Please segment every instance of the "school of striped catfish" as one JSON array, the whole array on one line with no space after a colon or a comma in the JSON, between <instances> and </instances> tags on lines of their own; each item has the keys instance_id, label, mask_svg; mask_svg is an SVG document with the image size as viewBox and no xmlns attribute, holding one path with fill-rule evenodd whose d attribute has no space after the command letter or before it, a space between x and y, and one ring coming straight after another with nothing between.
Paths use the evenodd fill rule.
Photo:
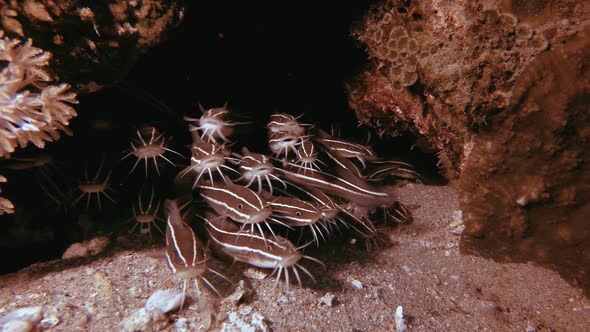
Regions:
<instances>
[{"instance_id":1,"label":"school of striped catfish","mask_svg":"<svg viewBox=\"0 0 590 332\"><path fill-rule=\"evenodd\" d=\"M283 276L288 287L292 274L300 286L302 273L315 280L309 269L301 264L301 260L309 260L323 266L321 261L302 254L302 249L309 245L320 245L341 229L348 229L371 243L378 234L377 219L381 223L403 223L411 221L411 216L407 209L394 198L389 186L385 186L386 180L397 179L419 181L419 176L410 164L394 160L382 160L370 147L336 137L313 125L300 122L300 117L285 113L272 113L266 126L270 155L254 152L245 147L238 151L233 151L231 136L235 128L245 123L230 121L231 111L225 106L201 110L203 114L197 118L185 117L192 135L190 165L178 174L177 179L191 177L193 193L206 203L207 208L199 213L209 242L207 247L182 218L177 201L167 199L164 204L167 216L166 237L166 258L171 271L183 281L193 280L198 289L197 279L202 280L209 288L216 290L204 275L208 271L218 276L223 276L207 266L209 248L217 254L263 269L271 269L276 285ZM135 150L129 153L138 156L138 161L161 156L169 149L157 142L162 139L150 131L148 137L137 132L147 153Z\"/></svg>"},{"instance_id":2,"label":"school of striped catfish","mask_svg":"<svg viewBox=\"0 0 590 332\"><path fill-rule=\"evenodd\" d=\"M190 164L176 175L176 182L189 181L192 201L200 201L204 207L196 211L200 226L191 227L179 199L166 199L163 203L165 218L159 216L160 202L155 200L153 187L147 204L140 194L137 207L133 207L133 215L140 233L151 235L152 226L160 230L156 221L165 219L166 260L173 276L183 282L183 303L187 284L192 281L198 291L200 282L217 293L208 276L226 278L208 264L212 253L262 269L271 269L275 288L282 278L287 288L293 276L300 286L304 275L315 282L311 268L304 266L301 261L310 261L313 266L325 266L320 260L302 253L310 245L320 246L339 232L346 231L363 240L369 250L378 241L381 226L412 221L408 209L398 202L392 193L391 184L399 180L420 181L420 177L410 164L401 161L381 159L370 147L337 137L313 124L303 123L300 116L283 113L272 114L266 124L269 154L253 151L244 145L239 150L231 139L236 127L249 123L232 121L232 114L226 103L221 107L202 109L199 117L184 117L192 138L190 149ZM184 156L168 147L169 138L152 126L138 129L128 151L122 159L135 158L130 174L142 163L147 177L149 168L160 174L158 159L176 165L168 158L172 155ZM100 195L107 196L109 174L99 181L102 164L93 180L86 175L86 181L78 187L81 194L75 201L87 197L87 206L94 194L100 206Z\"/></svg>"}]
</instances>

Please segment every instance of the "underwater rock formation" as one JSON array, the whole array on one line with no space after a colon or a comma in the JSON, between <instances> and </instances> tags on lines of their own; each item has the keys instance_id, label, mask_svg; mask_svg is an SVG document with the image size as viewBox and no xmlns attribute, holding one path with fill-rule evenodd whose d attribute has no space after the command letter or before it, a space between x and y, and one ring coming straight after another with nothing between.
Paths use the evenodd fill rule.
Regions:
<instances>
[{"instance_id":1,"label":"underwater rock formation","mask_svg":"<svg viewBox=\"0 0 590 332\"><path fill-rule=\"evenodd\" d=\"M78 92L91 91L99 88L101 84L108 84L123 78L143 52L161 42L169 30L179 24L184 14L184 1L176 0L156 1L152 0L142 1L113 0L97 2L89 2L76 0L62 1L40 0L10 1L0 0L0 28L4 30L9 37L24 37L32 39L35 45L54 55L50 65L60 79L71 84Z\"/></svg>"},{"instance_id":2,"label":"underwater rock formation","mask_svg":"<svg viewBox=\"0 0 590 332\"><path fill-rule=\"evenodd\" d=\"M454 1L450 2L428 1L386 1L374 7L353 30L353 36L366 46L370 62L366 69L347 84L350 105L356 112L360 123L376 128L382 135L396 136L403 132L418 136L421 149L438 152L443 170L450 180L458 178L473 146L473 139L492 117L507 107L515 81L528 63L551 45L562 43L589 23L590 5L571 1L556 1L547 3L550 15L543 24L536 21L534 27L511 13L499 11L507 9L520 9L516 1L509 5L499 1Z\"/></svg>"},{"instance_id":3,"label":"underwater rock formation","mask_svg":"<svg viewBox=\"0 0 590 332\"><path fill-rule=\"evenodd\" d=\"M588 113L590 82L588 78L590 51L589 45L590 3L566 0L544 1L387 1L373 7L353 31L353 35L366 46L370 62L365 70L347 84L350 105L356 112L360 122L376 129L379 134L396 136L407 132L417 137L417 146L427 152L438 152L441 167L452 184L459 189L466 227L463 247L468 251L500 259L533 260L558 269L565 278L590 290L590 268L580 265L590 257L590 230L587 220L590 215L588 153L590 120ZM393 71L403 53L407 59L415 57L417 80L412 84L399 84L407 72ZM399 35L408 38L408 52L400 46ZM418 41L418 51L410 52L412 39Z\"/></svg>"},{"instance_id":4,"label":"underwater rock formation","mask_svg":"<svg viewBox=\"0 0 590 332\"><path fill-rule=\"evenodd\" d=\"M564 278L590 288L590 267L579 262L587 262L590 256L590 113L590 33L580 33L577 38L563 46L541 55L527 66L515 84L509 108L497 116L479 135L462 174L459 186L466 230L463 247L490 257L528 259L556 266Z\"/></svg>"}]
</instances>

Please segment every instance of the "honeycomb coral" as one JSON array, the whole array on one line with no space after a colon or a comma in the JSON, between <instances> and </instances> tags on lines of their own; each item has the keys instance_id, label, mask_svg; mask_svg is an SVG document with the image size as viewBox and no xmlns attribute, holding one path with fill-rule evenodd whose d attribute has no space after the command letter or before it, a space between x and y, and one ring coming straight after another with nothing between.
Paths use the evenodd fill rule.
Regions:
<instances>
[{"instance_id":1,"label":"honeycomb coral","mask_svg":"<svg viewBox=\"0 0 590 332\"><path fill-rule=\"evenodd\" d=\"M405 87L410 86L417 81L418 75L416 70L417 60L417 56L419 49L417 40L411 37L406 29L399 22L395 21L391 13L385 13L380 21L373 28L370 40L368 44L371 55L378 59L383 61L384 66L387 67L386 74L395 89L399 90Z\"/></svg>"},{"instance_id":2,"label":"honeycomb coral","mask_svg":"<svg viewBox=\"0 0 590 332\"><path fill-rule=\"evenodd\" d=\"M454 1L450 2L432 1L389 1L374 5L353 31L353 36L366 46L370 61L365 70L349 83L349 98L360 122L374 127L380 133L395 135L408 131L431 146L425 149L438 151L443 172L451 180L459 177L469 152L466 148L482 128L507 107L511 91L516 79L530 61L553 46L563 43L589 23L590 3L571 6L558 6L569 0L560 0L543 5L552 10L543 25L533 25L529 19L521 20L519 12L512 13L501 5L499 1ZM359 92L364 91L372 95L389 90L407 90L416 95L418 103L410 107L401 103L409 98L393 98L391 104L381 104L382 98L368 98L361 103L358 102ZM368 76L379 75L389 79L388 87L382 86L382 80ZM525 2L514 2L514 7ZM395 128L385 126L394 123ZM415 109L419 114L410 114Z\"/></svg>"},{"instance_id":3,"label":"honeycomb coral","mask_svg":"<svg viewBox=\"0 0 590 332\"><path fill-rule=\"evenodd\" d=\"M535 34L532 38L530 42L532 46L533 47L537 49L542 51L547 49L549 45L549 43L545 37L543 35L539 34Z\"/></svg>"},{"instance_id":4,"label":"honeycomb coral","mask_svg":"<svg viewBox=\"0 0 590 332\"><path fill-rule=\"evenodd\" d=\"M531 38L533 34L533 29L526 23L519 23L516 28L516 32L517 38L527 40Z\"/></svg>"}]
</instances>

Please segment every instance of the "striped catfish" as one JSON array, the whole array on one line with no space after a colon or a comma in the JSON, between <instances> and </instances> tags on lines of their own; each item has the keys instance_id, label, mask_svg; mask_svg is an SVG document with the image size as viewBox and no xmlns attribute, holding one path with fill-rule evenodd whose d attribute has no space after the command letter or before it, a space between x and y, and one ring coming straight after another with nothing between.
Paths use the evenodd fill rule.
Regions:
<instances>
[{"instance_id":1,"label":"striped catfish","mask_svg":"<svg viewBox=\"0 0 590 332\"><path fill-rule=\"evenodd\" d=\"M354 143L349 141L331 136L326 132L318 128L316 130L316 134L315 140L327 149L327 150L344 158L351 159L356 159L363 165L363 169L366 165L365 160L374 160L378 159L376 153L371 149L361 144Z\"/></svg>"},{"instance_id":2,"label":"striped catfish","mask_svg":"<svg viewBox=\"0 0 590 332\"><path fill-rule=\"evenodd\" d=\"M206 173L207 173L211 182L214 183L213 172L217 172L223 181L227 182L226 178L221 169L228 169L234 172L234 170L224 164L226 158L221 147L212 142L205 142L199 137L195 135L191 149L191 165L179 173L177 178L181 178L191 172L195 172L196 176L193 186L193 189L197 187L200 179Z\"/></svg>"},{"instance_id":3,"label":"striped catfish","mask_svg":"<svg viewBox=\"0 0 590 332\"><path fill-rule=\"evenodd\" d=\"M305 187L310 186L321 190L325 192L366 207L383 207L392 205L395 200L392 195L372 186L361 179L351 174L347 173L346 179L341 176L336 176L325 172L317 171L304 174L292 171L292 169L297 169L295 166L290 169L279 169L280 175L287 180ZM346 173L347 170L339 169L340 172Z\"/></svg>"},{"instance_id":4,"label":"striped catfish","mask_svg":"<svg viewBox=\"0 0 590 332\"><path fill-rule=\"evenodd\" d=\"M249 187L256 181L258 185L258 193L261 193L263 186L263 179L267 183L270 193L273 194L273 187L271 179L275 180L281 183L286 190L286 186L285 182L275 175L275 168L270 159L270 158L265 155L249 151L245 146L242 150L242 155L233 154L239 156L239 160L237 162L238 168L241 175L236 181L239 181L243 179L247 181L246 187Z\"/></svg>"},{"instance_id":5,"label":"striped catfish","mask_svg":"<svg viewBox=\"0 0 590 332\"><path fill-rule=\"evenodd\" d=\"M270 116L267 128L270 134L282 132L291 134L297 137L303 136L305 133L305 126L310 126L306 124L300 124L298 120L302 115L296 117L292 115L285 113L275 113Z\"/></svg>"},{"instance_id":6,"label":"striped catfish","mask_svg":"<svg viewBox=\"0 0 590 332\"><path fill-rule=\"evenodd\" d=\"M212 108L205 110L201 104L198 104L202 114L199 118L184 117L185 122L194 123L189 126L189 131L194 132L201 132L200 138L209 141L216 142L220 139L224 142L229 142L228 138L233 132L235 125L246 124L245 122L232 122L226 119L230 112L227 106L227 101L222 107Z\"/></svg>"},{"instance_id":7,"label":"striped catfish","mask_svg":"<svg viewBox=\"0 0 590 332\"><path fill-rule=\"evenodd\" d=\"M289 153L297 153L297 147L301 144L303 136L297 136L293 134L285 132L277 132L271 134L269 138L269 148L275 157L279 157L283 155L285 159L289 157Z\"/></svg>"},{"instance_id":8,"label":"striped catfish","mask_svg":"<svg viewBox=\"0 0 590 332\"><path fill-rule=\"evenodd\" d=\"M393 195L371 185L344 169L338 168L337 172L341 176L336 176L328 173L316 171L305 174L298 173L287 169L279 169L281 176L287 180L304 187L312 187L341 198L371 212L379 208L384 208L386 217L391 217L397 222L407 222L411 221L411 216L403 206L397 201Z\"/></svg>"},{"instance_id":9,"label":"striped catfish","mask_svg":"<svg viewBox=\"0 0 590 332\"><path fill-rule=\"evenodd\" d=\"M224 253L228 255L237 261L243 262L261 268L272 268L274 272L270 275L276 274L274 285L275 288L282 274L284 274L287 288L289 287L289 269L291 269L297 280L299 285L301 285L301 280L298 269L302 270L305 273L315 282L313 275L304 267L298 263L303 258L317 262L323 266L322 262L312 257L308 256L302 255L297 247L290 241L280 236L271 237L262 235L255 234L241 230L225 216L215 217L208 216L205 226L213 243Z\"/></svg>"},{"instance_id":10,"label":"striped catfish","mask_svg":"<svg viewBox=\"0 0 590 332\"><path fill-rule=\"evenodd\" d=\"M371 181L382 181L388 178L407 180L415 181L421 184L421 176L412 165L401 161L393 160L381 160L377 161L369 161L370 168L371 168L367 175L367 179Z\"/></svg>"},{"instance_id":11,"label":"striped catfish","mask_svg":"<svg viewBox=\"0 0 590 332\"><path fill-rule=\"evenodd\" d=\"M294 197L280 196L276 196L269 200L269 204L273 211L272 220L277 220L288 226L299 227L309 226L314 238L315 244L319 244L318 232L323 239L326 240L318 224L322 225L327 232L328 230L325 225L318 223L322 217L322 212L314 205L308 202Z\"/></svg>"},{"instance_id":12,"label":"striped catfish","mask_svg":"<svg viewBox=\"0 0 590 332\"><path fill-rule=\"evenodd\" d=\"M333 197L318 189L310 186L302 187L297 185L291 184L291 187L295 188L314 202L321 214L320 220L322 224L326 225L330 227L333 224L337 226L337 221L341 222L348 227L346 223L343 219L339 217L340 212L342 209L335 201Z\"/></svg>"},{"instance_id":13,"label":"striped catfish","mask_svg":"<svg viewBox=\"0 0 590 332\"><path fill-rule=\"evenodd\" d=\"M129 173L131 174L143 159L145 168L145 174L147 177L148 171L148 160L153 160L154 166L158 175L160 175L157 160L158 157L162 158L171 165L175 166L175 164L166 157L164 153L168 152L173 153L183 158L181 154L167 147L168 143L163 133L159 133L155 127L151 126L146 126L137 130L137 135L140 140L133 140L130 144L131 148L129 152L120 159L123 160L133 155L137 158L137 159Z\"/></svg>"},{"instance_id":14,"label":"striped catfish","mask_svg":"<svg viewBox=\"0 0 590 332\"><path fill-rule=\"evenodd\" d=\"M334 198L320 190L313 187L301 187L291 184L291 186L296 188L315 202L322 215L321 220L321 224L324 228L328 227L328 234L331 230L331 225L335 225L338 229L338 222L342 223L347 228L351 228L359 234L365 237L367 237L375 232L375 228L368 218L363 219L366 214L367 208L362 209L359 207L349 202L337 204Z\"/></svg>"},{"instance_id":15,"label":"striped catfish","mask_svg":"<svg viewBox=\"0 0 590 332\"><path fill-rule=\"evenodd\" d=\"M379 229L371 220L373 220L364 212L358 210L365 210L361 207L355 207L354 204L345 207L345 213L349 216L351 220L349 223L351 227L358 236L360 236L365 245L366 252L371 252L375 248L381 245L389 243L386 230L382 225Z\"/></svg>"},{"instance_id":16,"label":"striped catfish","mask_svg":"<svg viewBox=\"0 0 590 332\"><path fill-rule=\"evenodd\" d=\"M202 243L191 228L182 219L177 203L171 200L165 200L164 204L167 215L166 240L166 257L168 265L174 276L183 281L183 292L181 304L181 309L183 305L186 293L187 281L192 279L199 296L200 291L197 279L203 282L218 295L220 295L216 288L210 283L208 279L204 276L205 272L209 272L226 280L228 279L220 273L207 267L207 257Z\"/></svg>"},{"instance_id":17,"label":"striped catfish","mask_svg":"<svg viewBox=\"0 0 590 332\"><path fill-rule=\"evenodd\" d=\"M296 152L297 158L296 164L301 166L301 169L304 173L308 171L318 170L320 169L317 163L322 163L322 161L318 159L318 152L315 146L311 140L302 140L302 142L298 148Z\"/></svg>"},{"instance_id":18,"label":"striped catfish","mask_svg":"<svg viewBox=\"0 0 590 332\"><path fill-rule=\"evenodd\" d=\"M298 188L301 190L315 202L321 214L321 219L325 221L330 221L337 217L340 207L336 203L332 197L322 191L312 187L305 188Z\"/></svg>"},{"instance_id":19,"label":"striped catfish","mask_svg":"<svg viewBox=\"0 0 590 332\"><path fill-rule=\"evenodd\" d=\"M261 226L263 222L273 235L272 229L266 220L271 216L272 211L265 199L247 187L231 183L214 186L208 184L199 186L199 191L201 196L216 213L222 216L227 216L234 221L242 224L241 229L249 224L253 233L255 225L262 236L264 233Z\"/></svg>"},{"instance_id":20,"label":"striped catfish","mask_svg":"<svg viewBox=\"0 0 590 332\"><path fill-rule=\"evenodd\" d=\"M364 178L363 172L352 160L342 157L342 156L327 149L324 149L322 153L329 157L334 164L334 166L338 168L347 170L347 174L349 173L355 177Z\"/></svg>"}]
</instances>

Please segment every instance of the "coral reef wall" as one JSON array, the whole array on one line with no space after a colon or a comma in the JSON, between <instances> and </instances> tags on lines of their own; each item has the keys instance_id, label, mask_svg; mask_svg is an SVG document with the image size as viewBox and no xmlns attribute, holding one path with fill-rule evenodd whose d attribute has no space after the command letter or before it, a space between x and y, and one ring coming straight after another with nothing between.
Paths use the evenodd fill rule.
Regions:
<instances>
[{"instance_id":1,"label":"coral reef wall","mask_svg":"<svg viewBox=\"0 0 590 332\"><path fill-rule=\"evenodd\" d=\"M414 134L417 138L417 146L423 150L438 152L441 168L453 185L460 190L465 225L464 250L500 259L534 260L557 268L568 280L582 284L590 291L590 268L580 263L588 260L590 254L588 174L588 92L590 85L588 78L588 28L590 24L590 2L562 0L508 1L392 1L376 4L353 30L354 37L365 46L370 60L365 70L347 84L349 103L362 123L375 128L382 135Z\"/></svg>"},{"instance_id":2,"label":"coral reef wall","mask_svg":"<svg viewBox=\"0 0 590 332\"><path fill-rule=\"evenodd\" d=\"M459 177L464 161L468 156L479 128L486 125L490 118L507 107L515 81L528 63L538 54L566 40L589 23L590 4L563 1L567 6L558 5L559 1L545 3L550 13L542 22L529 23L506 11L520 9L514 4L510 5L492 1L386 1L374 7L353 31L353 35L366 46L371 61L367 68L348 84L350 106L355 109L360 122L376 128L381 134L394 136L406 131L419 137L422 149L439 151L443 171L451 180Z\"/></svg>"},{"instance_id":3,"label":"coral reef wall","mask_svg":"<svg viewBox=\"0 0 590 332\"><path fill-rule=\"evenodd\" d=\"M492 123L480 132L462 175L459 187L462 193L461 204L465 212L466 236L463 247L489 256L531 258L558 267L564 278L586 286L590 285L590 272L587 263L590 259L590 29L565 45L541 55L529 64L518 79L513 89L510 107L493 119Z\"/></svg>"},{"instance_id":4,"label":"coral reef wall","mask_svg":"<svg viewBox=\"0 0 590 332\"><path fill-rule=\"evenodd\" d=\"M91 1L70 0L64 1L40 0L8 1L0 0L0 26L10 38L22 37L31 38L36 46L53 54L51 66L60 79L71 84L79 92L92 91L104 84L108 84L123 78L143 52L163 41L170 29L175 27L183 20L185 1L173 0L158 1L152 0L130 1L125 0Z\"/></svg>"}]
</instances>

